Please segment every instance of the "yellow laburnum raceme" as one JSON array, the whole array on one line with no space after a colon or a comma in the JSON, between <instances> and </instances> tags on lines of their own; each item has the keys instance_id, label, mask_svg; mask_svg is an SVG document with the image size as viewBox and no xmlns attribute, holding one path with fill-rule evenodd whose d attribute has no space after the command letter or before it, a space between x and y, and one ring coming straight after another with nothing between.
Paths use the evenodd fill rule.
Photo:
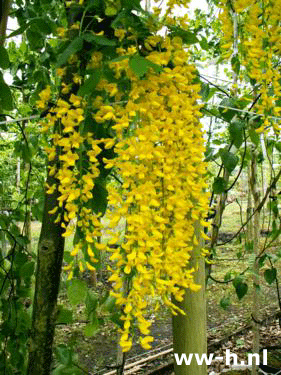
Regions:
<instances>
[{"instance_id":1,"label":"yellow laburnum raceme","mask_svg":"<svg viewBox=\"0 0 281 375\"><path fill-rule=\"evenodd\" d=\"M155 295L164 296L164 303L176 313L179 309L168 300L171 294L180 301L186 288L196 291L200 287L193 282L194 270L189 268L189 261L193 247L197 242L194 231L194 224L206 213L208 196L204 191L207 186L204 180L205 165L202 161L204 149L201 127L199 120L201 106L197 104L200 87L192 82L195 76L195 69L188 61L190 55L183 49L181 39L177 37L171 39L158 37L154 41L151 37L147 43L153 46L156 42L167 49L167 56L178 56L177 62L173 68L165 67L159 75L151 70L144 79L138 79L123 60L110 65L115 72L123 71L131 78L132 86L128 102L124 107L115 106L114 111L118 143L114 146L118 157L105 163L117 168L121 178L124 182L122 194L123 200L119 202L111 217L111 227L115 228L123 216L127 224L124 244L112 253L111 260L114 264L112 268L113 296L117 298L117 303L124 306L123 312L125 322L129 314L136 322L143 335L149 335L149 322L145 319L146 304L148 299ZM131 337L131 325L124 324L120 343L124 351L129 350ZM141 344L146 349L150 348L151 336L146 336L139 340ZM134 121L135 132L129 137L125 135L124 129L129 129L131 121ZM153 51L146 58L151 61L158 62L157 52ZM117 191L113 189L109 195L109 201L116 201ZM129 292L124 292L124 283L128 278L130 285ZM138 121L133 120L131 114L139 117ZM107 113L112 113L113 109L106 108ZM170 61L167 57L166 64Z\"/></svg>"},{"instance_id":2,"label":"yellow laburnum raceme","mask_svg":"<svg viewBox=\"0 0 281 375\"><path fill-rule=\"evenodd\" d=\"M84 104L82 98L72 93L68 100L60 98L57 101L55 106L51 109L42 125L42 130L47 134L56 123L60 123L59 131L50 135L52 142L52 146L44 148L48 155L48 160L53 161L56 157L56 148L60 147L60 153L58 157L60 163L58 167L52 166L49 173L59 181L58 186L54 185L48 187L47 193L52 194L57 187L60 194L57 207L48 213L57 215L56 223L62 218L64 221L62 225L65 230L62 236L67 237L73 235L76 227L75 222L85 236L75 245L71 255L75 256L79 254L82 247L88 243L92 243L96 242L96 238L101 235L100 231L101 227L98 217L92 210L82 206L86 203L93 197L92 192L95 183L95 179L99 176L98 161L97 157L102 150L99 144L105 142L110 145L111 139L95 140L92 134L88 134L83 136L80 133L80 126L84 118ZM45 108L51 96L50 85L39 94L40 99L37 103L39 108ZM90 250L90 262L83 259L79 260L78 266L81 272L86 268L93 271L95 268L91 263L95 263L94 252ZM88 157L90 164L89 170L77 168L81 158L81 150L82 146L87 149L84 157ZM71 271L68 278L72 278L72 270L74 263L72 262L67 270ZM99 250L103 250L104 245L98 243ZM63 81L61 86L66 87ZM63 215L60 211L63 206ZM63 76L59 70L59 76ZM63 68L64 73L67 68Z\"/></svg>"},{"instance_id":3,"label":"yellow laburnum raceme","mask_svg":"<svg viewBox=\"0 0 281 375\"><path fill-rule=\"evenodd\" d=\"M236 0L232 2L236 15L230 7L228 0L221 0L220 5L222 12L220 16L223 31L222 48L227 48L223 57L228 58L233 54L232 50L234 38L233 17L243 23L243 27L239 27L238 41L238 56L241 64L256 87L255 94L259 99L255 107L257 113L263 116L264 122L257 130L258 133L266 131L270 127L279 132L279 126L276 121L270 120L272 116L276 116L275 108L281 95L281 87L280 83L281 75L279 69L276 69L276 58L280 57L281 53L281 29L280 22L281 0L270 1L270 0L257 1L253 0Z\"/></svg>"}]
</instances>

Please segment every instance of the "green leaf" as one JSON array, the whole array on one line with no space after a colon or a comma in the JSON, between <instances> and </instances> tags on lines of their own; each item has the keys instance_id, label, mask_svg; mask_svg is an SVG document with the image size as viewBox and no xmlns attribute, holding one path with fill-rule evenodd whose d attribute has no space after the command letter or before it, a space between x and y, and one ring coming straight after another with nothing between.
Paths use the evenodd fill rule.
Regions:
<instances>
[{"instance_id":1,"label":"green leaf","mask_svg":"<svg viewBox=\"0 0 281 375\"><path fill-rule=\"evenodd\" d=\"M243 282L243 280L242 276L238 275L240 276L236 276L233 281L232 283L235 288L241 283Z\"/></svg>"},{"instance_id":2,"label":"green leaf","mask_svg":"<svg viewBox=\"0 0 281 375\"><path fill-rule=\"evenodd\" d=\"M55 368L52 372L51 374L54 375L65 375L65 371L64 370L68 367L62 364L61 364Z\"/></svg>"},{"instance_id":3,"label":"green leaf","mask_svg":"<svg viewBox=\"0 0 281 375\"><path fill-rule=\"evenodd\" d=\"M238 296L239 300L241 300L247 293L248 289L248 285L246 283L242 282L238 284L237 284L235 288L237 296Z\"/></svg>"},{"instance_id":4,"label":"green leaf","mask_svg":"<svg viewBox=\"0 0 281 375\"><path fill-rule=\"evenodd\" d=\"M231 297L223 297L220 301L220 306L225 310L229 307L231 303L230 298Z\"/></svg>"},{"instance_id":5,"label":"green leaf","mask_svg":"<svg viewBox=\"0 0 281 375\"><path fill-rule=\"evenodd\" d=\"M254 144L257 146L259 145L260 141L260 136L254 129L250 129L249 131L249 135L252 142Z\"/></svg>"},{"instance_id":6,"label":"green leaf","mask_svg":"<svg viewBox=\"0 0 281 375\"><path fill-rule=\"evenodd\" d=\"M238 156L229 151L225 150L222 150L221 155L221 157L223 164L229 173L231 173L235 168L239 160Z\"/></svg>"},{"instance_id":7,"label":"green leaf","mask_svg":"<svg viewBox=\"0 0 281 375\"><path fill-rule=\"evenodd\" d=\"M115 46L116 44L117 43L113 40L107 38L107 37L100 35L96 35L88 33L83 35L83 39L90 43L94 42L99 45L110 46Z\"/></svg>"},{"instance_id":8,"label":"green leaf","mask_svg":"<svg viewBox=\"0 0 281 375\"><path fill-rule=\"evenodd\" d=\"M231 272L232 271L230 271L226 273L224 277L224 281L228 281L231 280L232 275Z\"/></svg>"},{"instance_id":9,"label":"green leaf","mask_svg":"<svg viewBox=\"0 0 281 375\"><path fill-rule=\"evenodd\" d=\"M20 268L28 261L28 257L25 253L19 252L18 251L15 255L13 262Z\"/></svg>"},{"instance_id":10,"label":"green leaf","mask_svg":"<svg viewBox=\"0 0 281 375\"><path fill-rule=\"evenodd\" d=\"M273 268L265 270L264 275L264 277L267 283L271 285L276 279L277 273L277 272L276 268Z\"/></svg>"},{"instance_id":11,"label":"green leaf","mask_svg":"<svg viewBox=\"0 0 281 375\"><path fill-rule=\"evenodd\" d=\"M42 35L46 35L51 33L52 32L51 23L50 21L41 17L37 17L39 18L36 18L31 21L30 22L30 27L33 31Z\"/></svg>"},{"instance_id":12,"label":"green leaf","mask_svg":"<svg viewBox=\"0 0 281 375\"><path fill-rule=\"evenodd\" d=\"M274 145L278 152L279 151L281 154L281 141L277 142L276 141Z\"/></svg>"},{"instance_id":13,"label":"green leaf","mask_svg":"<svg viewBox=\"0 0 281 375\"><path fill-rule=\"evenodd\" d=\"M91 207L92 209L96 214L101 213L104 215L108 204L107 196L108 198L108 192L106 188L101 184L97 183L95 183L95 185L92 191L93 197L91 201Z\"/></svg>"},{"instance_id":14,"label":"green leaf","mask_svg":"<svg viewBox=\"0 0 281 375\"><path fill-rule=\"evenodd\" d=\"M60 344L56 349L56 356L58 360L61 364L69 366L70 365L72 361L72 357L71 352L67 346L63 344Z\"/></svg>"},{"instance_id":15,"label":"green leaf","mask_svg":"<svg viewBox=\"0 0 281 375\"><path fill-rule=\"evenodd\" d=\"M73 321L73 314L72 310L66 309L62 305L58 306L58 314L56 323L69 324L71 324Z\"/></svg>"},{"instance_id":16,"label":"green leaf","mask_svg":"<svg viewBox=\"0 0 281 375\"><path fill-rule=\"evenodd\" d=\"M27 262L20 268L20 272L19 272L21 277L25 279L29 278L34 274L35 266L35 262L31 261L33 262Z\"/></svg>"},{"instance_id":17,"label":"green leaf","mask_svg":"<svg viewBox=\"0 0 281 375\"><path fill-rule=\"evenodd\" d=\"M130 59L129 64L134 73L140 78L144 76L150 68L152 68L156 71L155 72L159 73L161 72L163 68L160 66L156 64L155 64L150 61L139 55L135 55Z\"/></svg>"},{"instance_id":18,"label":"green leaf","mask_svg":"<svg viewBox=\"0 0 281 375\"><path fill-rule=\"evenodd\" d=\"M138 0L122 0L122 4L125 8L134 9L134 8L137 9L141 9L140 6L140 2L142 1Z\"/></svg>"},{"instance_id":19,"label":"green leaf","mask_svg":"<svg viewBox=\"0 0 281 375\"><path fill-rule=\"evenodd\" d=\"M9 60L9 56L6 50L3 46L0 46L0 67L3 69L8 69L9 67L10 62Z\"/></svg>"},{"instance_id":20,"label":"green leaf","mask_svg":"<svg viewBox=\"0 0 281 375\"><path fill-rule=\"evenodd\" d=\"M101 74L99 70L96 70L85 82L80 88L78 92L78 95L81 96L87 95L92 93L95 89L100 80Z\"/></svg>"},{"instance_id":21,"label":"green leaf","mask_svg":"<svg viewBox=\"0 0 281 375\"><path fill-rule=\"evenodd\" d=\"M228 122L230 122L235 115L239 113L236 110L237 104L238 101L232 98L225 98L220 102L221 108L219 105L219 110L222 117ZM227 107L233 108L234 109L224 108Z\"/></svg>"},{"instance_id":22,"label":"green leaf","mask_svg":"<svg viewBox=\"0 0 281 375\"><path fill-rule=\"evenodd\" d=\"M110 315L110 320L114 323L120 328L122 329L123 328L123 324L124 324L123 320L119 319L121 318L121 313L119 312L115 312Z\"/></svg>"},{"instance_id":23,"label":"green leaf","mask_svg":"<svg viewBox=\"0 0 281 375\"><path fill-rule=\"evenodd\" d=\"M89 337L95 335L99 330L99 321L97 317L94 317L94 319L92 319L92 323L85 326L84 333L85 335Z\"/></svg>"},{"instance_id":24,"label":"green leaf","mask_svg":"<svg viewBox=\"0 0 281 375\"><path fill-rule=\"evenodd\" d=\"M108 297L105 301L102 306L103 309L109 312L112 312L116 304L116 298L115 298L112 296L108 296Z\"/></svg>"},{"instance_id":25,"label":"green leaf","mask_svg":"<svg viewBox=\"0 0 281 375\"><path fill-rule=\"evenodd\" d=\"M189 45L194 44L199 42L199 41L195 34L189 31L183 30L181 30L178 34L182 39L184 44L188 44Z\"/></svg>"},{"instance_id":26,"label":"green leaf","mask_svg":"<svg viewBox=\"0 0 281 375\"><path fill-rule=\"evenodd\" d=\"M189 45L194 44L199 42L199 41L195 33L188 31L176 26L170 26L169 28L171 31L171 36L177 36L181 38L184 44L188 44Z\"/></svg>"},{"instance_id":27,"label":"green leaf","mask_svg":"<svg viewBox=\"0 0 281 375\"><path fill-rule=\"evenodd\" d=\"M0 74L0 109L5 109L3 110L11 111L14 107L14 105L12 95L10 89L6 83L4 82L2 74Z\"/></svg>"},{"instance_id":28,"label":"green leaf","mask_svg":"<svg viewBox=\"0 0 281 375\"><path fill-rule=\"evenodd\" d=\"M83 48L83 39L82 37L78 37L74 39L66 48L58 57L57 62L57 67L64 65L71 56L79 51Z\"/></svg>"},{"instance_id":29,"label":"green leaf","mask_svg":"<svg viewBox=\"0 0 281 375\"><path fill-rule=\"evenodd\" d=\"M203 100L203 101L207 101L208 98L210 93L210 88L209 84L206 83L202 83L201 85L201 89L200 94Z\"/></svg>"},{"instance_id":30,"label":"green leaf","mask_svg":"<svg viewBox=\"0 0 281 375\"><path fill-rule=\"evenodd\" d=\"M124 55L120 56L109 61L112 62L117 62L127 59L131 58L130 57L130 55Z\"/></svg>"},{"instance_id":31,"label":"green leaf","mask_svg":"<svg viewBox=\"0 0 281 375\"><path fill-rule=\"evenodd\" d=\"M233 142L236 148L239 148L243 142L244 134L244 124L240 121L234 121L229 124L228 129L230 136L231 141Z\"/></svg>"},{"instance_id":32,"label":"green leaf","mask_svg":"<svg viewBox=\"0 0 281 375\"><path fill-rule=\"evenodd\" d=\"M9 34L7 38L11 38L21 34L23 34L24 31L29 27L29 23L25 23L25 24L21 26L21 27Z\"/></svg>"},{"instance_id":33,"label":"green leaf","mask_svg":"<svg viewBox=\"0 0 281 375\"><path fill-rule=\"evenodd\" d=\"M202 49L205 50L209 50L209 45L207 39L205 37L201 36L201 38L199 42Z\"/></svg>"},{"instance_id":34,"label":"green leaf","mask_svg":"<svg viewBox=\"0 0 281 375\"><path fill-rule=\"evenodd\" d=\"M220 193L226 192L225 191L227 187L226 181L221 177L217 177L214 179L213 188L212 186L214 194L222 194Z\"/></svg>"},{"instance_id":35,"label":"green leaf","mask_svg":"<svg viewBox=\"0 0 281 375\"><path fill-rule=\"evenodd\" d=\"M105 10L105 15L111 17L117 14L118 13L118 9L112 6L107 6Z\"/></svg>"},{"instance_id":36,"label":"green leaf","mask_svg":"<svg viewBox=\"0 0 281 375\"><path fill-rule=\"evenodd\" d=\"M97 294L90 290L88 290L88 292L85 303L86 303L86 308L88 313L91 313L95 311L98 305L98 298Z\"/></svg>"},{"instance_id":37,"label":"green leaf","mask_svg":"<svg viewBox=\"0 0 281 375\"><path fill-rule=\"evenodd\" d=\"M38 32L33 30L29 28L26 32L26 35L31 49L34 50L41 50L44 46L44 37L43 39L39 33L38 35Z\"/></svg>"},{"instance_id":38,"label":"green leaf","mask_svg":"<svg viewBox=\"0 0 281 375\"><path fill-rule=\"evenodd\" d=\"M77 305L82 303L85 301L87 294L87 286L85 282L80 280L73 279L67 289L67 293L68 297L69 300L72 305Z\"/></svg>"},{"instance_id":39,"label":"green leaf","mask_svg":"<svg viewBox=\"0 0 281 375\"><path fill-rule=\"evenodd\" d=\"M266 254L265 254L259 258L258 262L259 268L263 267L266 259L268 255Z\"/></svg>"}]
</instances>

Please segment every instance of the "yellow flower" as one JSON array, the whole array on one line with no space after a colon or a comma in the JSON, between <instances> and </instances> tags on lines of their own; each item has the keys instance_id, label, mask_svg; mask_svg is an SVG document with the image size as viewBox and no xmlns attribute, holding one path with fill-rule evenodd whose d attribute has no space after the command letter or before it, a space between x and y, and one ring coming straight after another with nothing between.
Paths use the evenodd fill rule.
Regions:
<instances>
[{"instance_id":1,"label":"yellow flower","mask_svg":"<svg viewBox=\"0 0 281 375\"><path fill-rule=\"evenodd\" d=\"M64 68L57 68L56 71L57 76L62 77L65 75L66 71L66 67Z\"/></svg>"},{"instance_id":2,"label":"yellow flower","mask_svg":"<svg viewBox=\"0 0 281 375\"><path fill-rule=\"evenodd\" d=\"M71 25L70 29L77 30L81 29L80 28L80 23L78 20L77 22L72 25Z\"/></svg>"},{"instance_id":3,"label":"yellow flower","mask_svg":"<svg viewBox=\"0 0 281 375\"><path fill-rule=\"evenodd\" d=\"M51 210L50 209L49 214L53 214L57 212L58 208L57 206L55 207Z\"/></svg>"},{"instance_id":4,"label":"yellow flower","mask_svg":"<svg viewBox=\"0 0 281 375\"><path fill-rule=\"evenodd\" d=\"M58 27L56 30L58 35L59 36L63 38L66 34L67 30L62 27Z\"/></svg>"},{"instance_id":5,"label":"yellow flower","mask_svg":"<svg viewBox=\"0 0 281 375\"><path fill-rule=\"evenodd\" d=\"M63 81L62 83L62 90L61 90L63 94L68 94L70 92L71 88L71 84L65 84Z\"/></svg>"},{"instance_id":6,"label":"yellow flower","mask_svg":"<svg viewBox=\"0 0 281 375\"><path fill-rule=\"evenodd\" d=\"M120 346L121 346L123 352L127 352L131 349L132 345L132 340L125 341L121 340L120 342Z\"/></svg>"},{"instance_id":7,"label":"yellow flower","mask_svg":"<svg viewBox=\"0 0 281 375\"><path fill-rule=\"evenodd\" d=\"M154 338L151 336L144 336L146 337L141 337L140 339L140 343L143 348L146 349L150 349L151 347L151 345L149 343L154 341Z\"/></svg>"},{"instance_id":8,"label":"yellow flower","mask_svg":"<svg viewBox=\"0 0 281 375\"><path fill-rule=\"evenodd\" d=\"M72 153L71 151L66 152L68 153L59 156L59 159L65 161L65 163L69 166L74 166L76 161L80 158L79 157L76 153Z\"/></svg>"},{"instance_id":9,"label":"yellow flower","mask_svg":"<svg viewBox=\"0 0 281 375\"><path fill-rule=\"evenodd\" d=\"M75 73L73 75L73 82L76 84L81 84L82 80L82 78L79 74Z\"/></svg>"},{"instance_id":10,"label":"yellow flower","mask_svg":"<svg viewBox=\"0 0 281 375\"><path fill-rule=\"evenodd\" d=\"M91 271L95 271L96 270L94 266L93 266L88 262L86 260L86 265L89 270Z\"/></svg>"},{"instance_id":11,"label":"yellow flower","mask_svg":"<svg viewBox=\"0 0 281 375\"><path fill-rule=\"evenodd\" d=\"M126 34L126 30L122 29L115 29L114 34L117 38L118 36L119 41L122 41L124 38Z\"/></svg>"},{"instance_id":12,"label":"yellow flower","mask_svg":"<svg viewBox=\"0 0 281 375\"><path fill-rule=\"evenodd\" d=\"M83 99L79 96L77 96L73 94L72 93L69 100L75 107L79 107L81 105L81 101Z\"/></svg>"}]
</instances>

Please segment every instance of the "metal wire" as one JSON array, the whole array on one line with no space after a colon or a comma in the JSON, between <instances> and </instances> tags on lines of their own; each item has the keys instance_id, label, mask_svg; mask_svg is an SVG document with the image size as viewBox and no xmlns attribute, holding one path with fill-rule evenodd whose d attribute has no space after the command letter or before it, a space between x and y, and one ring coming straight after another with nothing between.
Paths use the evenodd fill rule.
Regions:
<instances>
[{"instance_id":1,"label":"metal wire","mask_svg":"<svg viewBox=\"0 0 281 375\"><path fill-rule=\"evenodd\" d=\"M24 121L32 120L33 119L40 118L40 115L33 115L33 116L21 118L19 119L15 119L3 121L0 121L0 125L11 123L19 122Z\"/></svg>"},{"instance_id":2,"label":"metal wire","mask_svg":"<svg viewBox=\"0 0 281 375\"><path fill-rule=\"evenodd\" d=\"M243 113L246 113L252 115L252 116L265 117L265 115L263 114L258 114L258 113L245 110L242 110L237 108L221 105L213 105L214 107L228 109ZM281 120L281 117L273 116L267 116L267 118L273 118L271 119Z\"/></svg>"}]
</instances>

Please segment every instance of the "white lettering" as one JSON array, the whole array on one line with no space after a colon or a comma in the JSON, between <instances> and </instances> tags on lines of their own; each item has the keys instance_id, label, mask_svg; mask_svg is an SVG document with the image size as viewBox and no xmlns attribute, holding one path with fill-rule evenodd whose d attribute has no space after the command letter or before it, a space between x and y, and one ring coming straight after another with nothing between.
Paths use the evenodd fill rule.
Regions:
<instances>
[{"instance_id":1,"label":"white lettering","mask_svg":"<svg viewBox=\"0 0 281 375\"><path fill-rule=\"evenodd\" d=\"M184 361L186 365L190 365L193 355L193 353L189 354L188 358L188 360L186 355L184 352L179 359L179 355L176 353L174 353L175 358L177 366L178 365L182 365L183 360Z\"/></svg>"}]
</instances>

